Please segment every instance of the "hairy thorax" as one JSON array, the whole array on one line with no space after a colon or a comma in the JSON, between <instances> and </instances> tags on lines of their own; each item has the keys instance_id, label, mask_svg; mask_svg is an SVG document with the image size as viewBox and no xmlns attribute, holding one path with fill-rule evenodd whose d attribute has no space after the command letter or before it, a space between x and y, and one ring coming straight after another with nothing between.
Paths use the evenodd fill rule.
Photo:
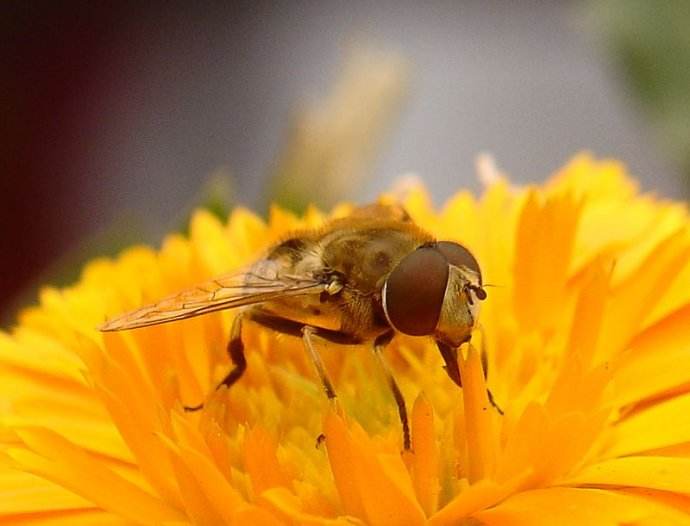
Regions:
<instances>
[{"instance_id":1,"label":"hairy thorax","mask_svg":"<svg viewBox=\"0 0 690 526\"><path fill-rule=\"evenodd\" d=\"M429 241L430 237L412 224L388 223L375 225L355 225L350 228L335 229L315 239L296 237L286 240L271 251L267 259L278 264L278 271L284 274L321 276L324 281L335 280L342 286L337 293L314 296L283 298L264 304L261 309L279 316L310 325L344 333L364 339L372 338L389 328L384 316L381 303L381 291L386 278L403 257L420 245Z\"/></svg>"}]
</instances>

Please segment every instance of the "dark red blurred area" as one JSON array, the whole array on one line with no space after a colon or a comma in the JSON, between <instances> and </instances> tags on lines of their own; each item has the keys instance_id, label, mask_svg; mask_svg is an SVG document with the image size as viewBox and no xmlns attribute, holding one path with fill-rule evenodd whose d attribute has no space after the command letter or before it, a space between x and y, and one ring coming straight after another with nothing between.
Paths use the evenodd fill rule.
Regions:
<instances>
[{"instance_id":1,"label":"dark red blurred area","mask_svg":"<svg viewBox=\"0 0 690 526\"><path fill-rule=\"evenodd\" d=\"M0 263L0 297L4 298L2 312L8 308L31 279L47 268L68 246L77 242L81 234L79 222L81 204L79 188L87 174L73 169L73 161L87 143L81 125L84 115L104 88L103 79L108 77L112 39L126 19L130 8L121 3L11 2L2 6L0 54L4 68L1 136L3 164L2 187L3 203L0 209L1 238L3 247Z\"/></svg>"}]
</instances>

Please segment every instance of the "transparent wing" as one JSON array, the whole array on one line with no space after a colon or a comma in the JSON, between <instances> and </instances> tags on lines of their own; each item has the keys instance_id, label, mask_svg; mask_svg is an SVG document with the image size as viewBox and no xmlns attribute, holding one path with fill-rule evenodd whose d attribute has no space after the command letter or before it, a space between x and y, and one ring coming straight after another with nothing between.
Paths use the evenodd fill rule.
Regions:
<instances>
[{"instance_id":1,"label":"transparent wing","mask_svg":"<svg viewBox=\"0 0 690 526\"><path fill-rule=\"evenodd\" d=\"M185 319L216 311L265 302L279 297L315 294L319 294L325 290L326 284L321 280L309 275L302 276L285 273L277 262L269 260L263 260L244 271L215 278L167 297L157 302L120 315L100 326L99 330L106 332L138 328Z\"/></svg>"}]
</instances>

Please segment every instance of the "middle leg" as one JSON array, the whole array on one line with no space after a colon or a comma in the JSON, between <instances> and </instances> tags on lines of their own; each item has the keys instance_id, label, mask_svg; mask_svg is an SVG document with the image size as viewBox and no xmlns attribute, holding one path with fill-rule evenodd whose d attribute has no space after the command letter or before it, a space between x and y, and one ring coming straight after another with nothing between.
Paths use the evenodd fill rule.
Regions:
<instances>
[{"instance_id":1,"label":"middle leg","mask_svg":"<svg viewBox=\"0 0 690 526\"><path fill-rule=\"evenodd\" d=\"M331 400L336 398L336 393L319 353L315 346L316 340L324 340L334 343L345 345L362 344L360 339L341 332L307 325L291 320L279 317L263 311L257 310L249 313L247 318L254 322L280 333L302 338L303 344L320 379L327 397Z\"/></svg>"},{"instance_id":2,"label":"middle leg","mask_svg":"<svg viewBox=\"0 0 690 526\"><path fill-rule=\"evenodd\" d=\"M329 377L319 353L315 348L313 344L312 337L318 332L314 327L308 326L304 326L302 329L302 338L304 346L308 353L324 388L326 394L329 400L332 400L336 398L336 394L331 381Z\"/></svg>"}]
</instances>

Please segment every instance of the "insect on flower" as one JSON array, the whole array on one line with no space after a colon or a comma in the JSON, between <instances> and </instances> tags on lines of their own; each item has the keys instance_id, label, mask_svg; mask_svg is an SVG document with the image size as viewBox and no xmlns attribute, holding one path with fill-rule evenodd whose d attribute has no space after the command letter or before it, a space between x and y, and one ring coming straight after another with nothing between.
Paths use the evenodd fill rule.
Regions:
<instances>
[{"instance_id":1,"label":"insect on flower","mask_svg":"<svg viewBox=\"0 0 690 526\"><path fill-rule=\"evenodd\" d=\"M298 233L270 248L263 257L242 271L217 278L115 318L100 327L101 331L127 330L175 321L229 308L243 308L234 320L227 349L234 366L218 386L231 386L240 379L246 367L242 337L242 323L253 322L278 332L301 337L329 399L335 398L336 394L315 345L319 339L342 344L371 344L397 404L402 425L404 449L410 449L410 434L404 398L381 352L397 333L433 337L443 358L448 375L458 386L462 385L457 360L458 346L469 341L476 321L479 300L487 298L478 262L464 246L450 241L438 241L416 225L401 206L374 204L355 209L350 216L329 221L323 227ZM200 409L203 405L185 409Z\"/></svg>"}]
</instances>

